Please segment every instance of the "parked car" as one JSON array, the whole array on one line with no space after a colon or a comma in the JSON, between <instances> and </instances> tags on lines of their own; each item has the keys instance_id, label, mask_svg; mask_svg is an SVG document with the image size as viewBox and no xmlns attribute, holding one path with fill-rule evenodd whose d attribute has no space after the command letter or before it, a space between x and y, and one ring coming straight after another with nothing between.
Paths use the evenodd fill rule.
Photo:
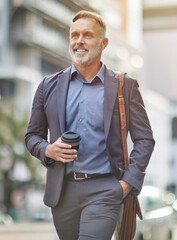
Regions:
<instances>
[{"instance_id":1,"label":"parked car","mask_svg":"<svg viewBox=\"0 0 177 240\"><path fill-rule=\"evenodd\" d=\"M5 212L0 211L0 225L3 224L12 224L13 222L13 221L12 217L8 214L4 213Z\"/></svg>"},{"instance_id":2,"label":"parked car","mask_svg":"<svg viewBox=\"0 0 177 240\"><path fill-rule=\"evenodd\" d=\"M168 204L167 199L168 199L167 194L163 191L155 187L149 186L144 186L141 193L139 197L141 207L143 214L143 221L142 221L138 219L137 222L137 228L136 233L135 240L158 240L156 239L165 240L171 240L172 238L172 232L174 221L174 217L172 205Z\"/></svg>"}]
</instances>

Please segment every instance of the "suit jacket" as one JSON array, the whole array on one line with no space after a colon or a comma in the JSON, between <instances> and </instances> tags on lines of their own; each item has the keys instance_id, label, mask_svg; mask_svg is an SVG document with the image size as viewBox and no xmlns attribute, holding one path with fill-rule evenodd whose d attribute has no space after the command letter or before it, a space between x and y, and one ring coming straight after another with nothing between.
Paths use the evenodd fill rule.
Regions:
<instances>
[{"instance_id":1,"label":"suit jacket","mask_svg":"<svg viewBox=\"0 0 177 240\"><path fill-rule=\"evenodd\" d=\"M40 83L35 95L33 103L31 116L27 132L25 137L26 145L31 154L40 160L43 165L47 167L47 173L46 186L44 198L44 203L48 206L52 207L56 206L60 198L64 176L65 164L55 161L53 165L47 166L45 160L45 151L48 144L56 141L62 134L66 130L65 117L66 102L67 94L71 72L71 67L44 78L44 80ZM133 149L130 154L130 165L124 173L122 179L132 185L137 195L141 190L145 173L154 145L154 141L149 121L146 113L141 95L138 89L138 85L136 80L132 79L126 75L124 87L124 93L126 109L127 127L127 132L129 131L133 144ZM123 155L119 113L117 99L118 79L114 77L115 73L112 71L105 68L104 97L104 126L105 138L108 156L113 170L116 176L120 174L120 169L123 169Z\"/></svg>"}]
</instances>

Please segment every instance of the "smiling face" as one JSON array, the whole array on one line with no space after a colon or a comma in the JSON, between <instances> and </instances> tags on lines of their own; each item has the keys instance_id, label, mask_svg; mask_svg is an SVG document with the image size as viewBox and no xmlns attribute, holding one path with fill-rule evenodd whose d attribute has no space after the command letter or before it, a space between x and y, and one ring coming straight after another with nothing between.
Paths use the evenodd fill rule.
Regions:
<instances>
[{"instance_id":1,"label":"smiling face","mask_svg":"<svg viewBox=\"0 0 177 240\"><path fill-rule=\"evenodd\" d=\"M107 43L107 39L103 37L102 29L101 28L99 24L93 19L89 18L81 18L71 24L70 33L70 47L69 49L70 53L73 63L74 63L80 66L86 66L92 63L94 64L97 62L99 63L101 58L102 50L106 47Z\"/></svg>"}]
</instances>

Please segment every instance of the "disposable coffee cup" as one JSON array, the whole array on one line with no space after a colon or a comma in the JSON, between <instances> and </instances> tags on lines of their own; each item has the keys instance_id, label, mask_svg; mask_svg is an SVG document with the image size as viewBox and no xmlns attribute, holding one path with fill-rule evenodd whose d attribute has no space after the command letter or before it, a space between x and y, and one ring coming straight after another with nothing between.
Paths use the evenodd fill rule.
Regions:
<instances>
[{"instance_id":1,"label":"disposable coffee cup","mask_svg":"<svg viewBox=\"0 0 177 240\"><path fill-rule=\"evenodd\" d=\"M64 132L61 137L62 142L64 142L70 144L72 147L72 149L77 149L78 151L79 147L79 146L81 138L79 134L75 132L69 131L65 132Z\"/></svg>"}]
</instances>

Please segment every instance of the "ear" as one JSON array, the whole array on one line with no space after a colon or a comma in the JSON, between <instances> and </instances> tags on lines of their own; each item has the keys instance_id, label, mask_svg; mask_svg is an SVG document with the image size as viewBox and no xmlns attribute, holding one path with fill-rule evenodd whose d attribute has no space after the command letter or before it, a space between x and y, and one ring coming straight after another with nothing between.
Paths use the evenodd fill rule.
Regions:
<instances>
[{"instance_id":1,"label":"ear","mask_svg":"<svg viewBox=\"0 0 177 240\"><path fill-rule=\"evenodd\" d=\"M101 49L103 50L107 47L108 43L108 38L104 38L102 42L102 46Z\"/></svg>"}]
</instances>

